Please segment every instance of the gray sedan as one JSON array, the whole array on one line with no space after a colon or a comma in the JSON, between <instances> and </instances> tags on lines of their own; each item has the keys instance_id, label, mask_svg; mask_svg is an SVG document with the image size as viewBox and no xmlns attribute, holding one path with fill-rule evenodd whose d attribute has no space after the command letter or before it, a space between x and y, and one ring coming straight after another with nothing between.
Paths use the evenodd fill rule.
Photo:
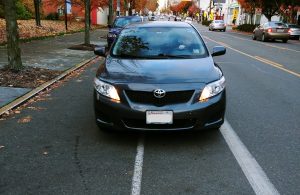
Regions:
<instances>
[{"instance_id":1,"label":"gray sedan","mask_svg":"<svg viewBox=\"0 0 300 195\"><path fill-rule=\"evenodd\" d=\"M300 36L300 26L295 24L286 24L289 28L289 32L291 40L292 39L296 39L298 40Z\"/></svg>"},{"instance_id":2,"label":"gray sedan","mask_svg":"<svg viewBox=\"0 0 300 195\"><path fill-rule=\"evenodd\" d=\"M278 39L282 40L285 44L288 41L289 37L289 28L284 23L280 22L268 22L255 28L253 32L252 39L254 40L258 39L262 41L273 40Z\"/></svg>"},{"instance_id":3,"label":"gray sedan","mask_svg":"<svg viewBox=\"0 0 300 195\"><path fill-rule=\"evenodd\" d=\"M223 20L214 20L214 22L213 20L209 26L209 30L213 30L212 31L216 30L220 30L225 32L226 30L226 26Z\"/></svg>"}]
</instances>

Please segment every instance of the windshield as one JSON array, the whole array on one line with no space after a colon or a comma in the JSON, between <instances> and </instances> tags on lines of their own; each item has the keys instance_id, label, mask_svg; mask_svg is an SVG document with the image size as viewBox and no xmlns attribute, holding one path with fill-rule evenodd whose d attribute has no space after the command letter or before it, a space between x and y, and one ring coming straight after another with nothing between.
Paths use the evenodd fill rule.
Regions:
<instances>
[{"instance_id":1,"label":"windshield","mask_svg":"<svg viewBox=\"0 0 300 195\"><path fill-rule=\"evenodd\" d=\"M274 22L276 23L270 23L270 26L275 27L287 27L284 23L278 22Z\"/></svg>"},{"instance_id":2,"label":"windshield","mask_svg":"<svg viewBox=\"0 0 300 195\"><path fill-rule=\"evenodd\" d=\"M117 18L114 23L113 27L116 28L121 28L131 23L137 22L141 22L141 18L139 17L132 17L130 18Z\"/></svg>"},{"instance_id":3,"label":"windshield","mask_svg":"<svg viewBox=\"0 0 300 195\"><path fill-rule=\"evenodd\" d=\"M111 54L112 56L126 58L147 58L151 59L156 58L160 59L167 58L202 58L208 56L207 49L199 35L192 27L157 27L153 28L145 27L136 28L132 28L124 29L119 36L114 45Z\"/></svg>"}]
</instances>

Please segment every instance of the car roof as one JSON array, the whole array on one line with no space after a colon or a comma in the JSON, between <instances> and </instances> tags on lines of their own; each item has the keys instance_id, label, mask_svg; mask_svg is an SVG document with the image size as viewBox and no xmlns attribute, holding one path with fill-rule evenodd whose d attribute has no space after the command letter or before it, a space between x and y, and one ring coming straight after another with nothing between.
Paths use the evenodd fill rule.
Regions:
<instances>
[{"instance_id":1,"label":"car roof","mask_svg":"<svg viewBox=\"0 0 300 195\"><path fill-rule=\"evenodd\" d=\"M189 23L183 22L164 21L155 21L151 22L137 23L133 23L126 26L126 28L139 27L192 27Z\"/></svg>"}]
</instances>

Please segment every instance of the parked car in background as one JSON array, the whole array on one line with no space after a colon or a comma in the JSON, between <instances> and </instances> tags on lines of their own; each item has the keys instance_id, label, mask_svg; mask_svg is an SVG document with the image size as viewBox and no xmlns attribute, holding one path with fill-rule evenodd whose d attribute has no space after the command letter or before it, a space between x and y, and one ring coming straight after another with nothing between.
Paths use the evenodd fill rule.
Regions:
<instances>
[{"instance_id":1,"label":"parked car in background","mask_svg":"<svg viewBox=\"0 0 300 195\"><path fill-rule=\"evenodd\" d=\"M180 16L176 16L174 20L177 21L181 21L182 20Z\"/></svg>"},{"instance_id":2,"label":"parked car in background","mask_svg":"<svg viewBox=\"0 0 300 195\"><path fill-rule=\"evenodd\" d=\"M185 22L190 23L192 23L192 18L190 17L186 17L185 20Z\"/></svg>"},{"instance_id":3,"label":"parked car in background","mask_svg":"<svg viewBox=\"0 0 300 195\"><path fill-rule=\"evenodd\" d=\"M142 21L145 22L149 21L149 18L146 16L142 16Z\"/></svg>"},{"instance_id":4,"label":"parked car in background","mask_svg":"<svg viewBox=\"0 0 300 195\"><path fill-rule=\"evenodd\" d=\"M253 32L252 37L253 40L258 40L256 39L263 41L271 40L272 41L278 39L282 40L285 44L288 40L290 35L288 26L282 22L277 22L271 21L258 26L258 27L255 28Z\"/></svg>"},{"instance_id":5,"label":"parked car in background","mask_svg":"<svg viewBox=\"0 0 300 195\"><path fill-rule=\"evenodd\" d=\"M299 40L300 34L300 26L295 24L286 24L289 29L289 32L288 30L291 39L295 39Z\"/></svg>"},{"instance_id":6,"label":"parked car in background","mask_svg":"<svg viewBox=\"0 0 300 195\"><path fill-rule=\"evenodd\" d=\"M157 17L155 16L151 16L149 19L149 21L157 21Z\"/></svg>"},{"instance_id":7,"label":"parked car in background","mask_svg":"<svg viewBox=\"0 0 300 195\"><path fill-rule=\"evenodd\" d=\"M138 22L142 22L142 18L139 16L124 16L120 17L117 17L114 21L113 25L109 26L111 25L107 26L109 27L109 31L107 35L107 41L108 47L109 49L114 40L118 35L124 26L125 26L132 23Z\"/></svg>"},{"instance_id":8,"label":"parked car in background","mask_svg":"<svg viewBox=\"0 0 300 195\"><path fill-rule=\"evenodd\" d=\"M198 30L188 23L180 22L157 21L153 22L132 24L125 27L117 38L107 54L104 48L95 48L95 54L107 58L100 65L94 80L94 105L96 121L101 130L115 129L120 130L145 130L156 131L216 129L223 124L226 104L225 85L225 78L221 69L214 61L212 57L225 54L226 50L223 46L214 47L212 53L210 54Z\"/></svg>"},{"instance_id":9,"label":"parked car in background","mask_svg":"<svg viewBox=\"0 0 300 195\"><path fill-rule=\"evenodd\" d=\"M225 32L226 30L226 26L223 20L214 20L210 23L209 28L209 30L212 31L216 30L220 30Z\"/></svg>"}]
</instances>

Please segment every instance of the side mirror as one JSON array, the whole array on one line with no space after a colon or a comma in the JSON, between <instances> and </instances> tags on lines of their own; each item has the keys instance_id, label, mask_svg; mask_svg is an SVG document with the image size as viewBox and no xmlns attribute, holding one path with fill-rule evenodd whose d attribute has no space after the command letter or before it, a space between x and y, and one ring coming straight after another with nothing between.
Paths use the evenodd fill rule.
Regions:
<instances>
[{"instance_id":1,"label":"side mirror","mask_svg":"<svg viewBox=\"0 0 300 195\"><path fill-rule=\"evenodd\" d=\"M105 47L96 47L94 50L94 54L100 56L106 57L106 51Z\"/></svg>"},{"instance_id":2,"label":"side mirror","mask_svg":"<svg viewBox=\"0 0 300 195\"><path fill-rule=\"evenodd\" d=\"M213 48L212 55L213 57L216 56L224 55L226 52L226 48L222 46L216 46L214 47Z\"/></svg>"}]
</instances>

